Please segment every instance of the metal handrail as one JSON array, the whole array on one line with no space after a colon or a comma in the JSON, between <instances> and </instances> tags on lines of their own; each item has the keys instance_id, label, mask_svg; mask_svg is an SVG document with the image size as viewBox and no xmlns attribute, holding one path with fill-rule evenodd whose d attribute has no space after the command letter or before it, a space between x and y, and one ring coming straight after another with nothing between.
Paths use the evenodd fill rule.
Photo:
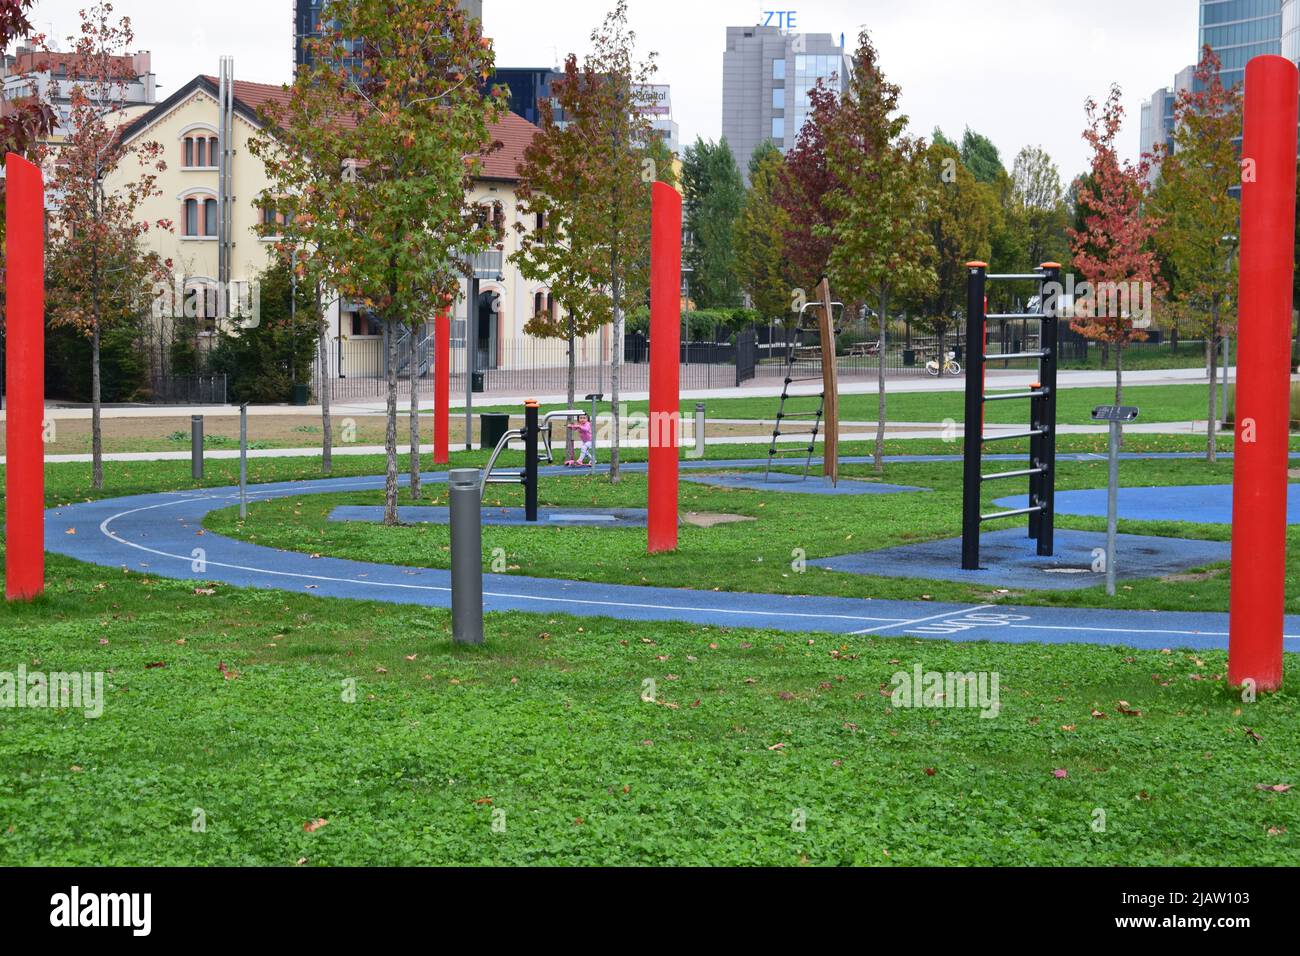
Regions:
<instances>
[{"instance_id":1,"label":"metal handrail","mask_svg":"<svg viewBox=\"0 0 1300 956\"><path fill-rule=\"evenodd\" d=\"M523 435L523 429L509 429L500 438L481 475L479 489L481 498L485 490L486 484L490 482L497 483L504 483L499 481L493 481L492 476L495 463L499 455L513 438L522 439Z\"/></svg>"}]
</instances>

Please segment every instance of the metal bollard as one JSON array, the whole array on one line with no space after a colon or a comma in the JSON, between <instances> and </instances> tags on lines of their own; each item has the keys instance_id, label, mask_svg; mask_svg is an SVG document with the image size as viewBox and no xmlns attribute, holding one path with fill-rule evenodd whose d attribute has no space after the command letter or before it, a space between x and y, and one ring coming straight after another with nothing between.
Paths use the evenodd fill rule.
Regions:
<instances>
[{"instance_id":1,"label":"metal bollard","mask_svg":"<svg viewBox=\"0 0 1300 956\"><path fill-rule=\"evenodd\" d=\"M203 443L204 439L202 415L192 415L191 420L192 479L201 480L204 474Z\"/></svg>"},{"instance_id":2,"label":"metal bollard","mask_svg":"<svg viewBox=\"0 0 1300 956\"><path fill-rule=\"evenodd\" d=\"M483 605L480 473L478 469L453 469L449 471L452 636L455 643L483 644Z\"/></svg>"},{"instance_id":3,"label":"metal bollard","mask_svg":"<svg viewBox=\"0 0 1300 956\"><path fill-rule=\"evenodd\" d=\"M240 497L240 521L247 519L247 492L246 488L247 480L247 403L242 403L240 407L240 468L239 475Z\"/></svg>"},{"instance_id":4,"label":"metal bollard","mask_svg":"<svg viewBox=\"0 0 1300 956\"><path fill-rule=\"evenodd\" d=\"M525 464L523 479L525 495L525 517L528 522L536 522L538 518L538 450L539 428L539 406L535 400L530 400L525 403L525 423L524 430Z\"/></svg>"}]
</instances>

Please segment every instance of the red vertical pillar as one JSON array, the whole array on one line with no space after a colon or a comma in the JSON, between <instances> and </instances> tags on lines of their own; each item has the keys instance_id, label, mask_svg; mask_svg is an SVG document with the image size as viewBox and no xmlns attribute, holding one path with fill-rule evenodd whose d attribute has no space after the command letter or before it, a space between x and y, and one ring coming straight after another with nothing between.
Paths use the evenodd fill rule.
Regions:
<instances>
[{"instance_id":1,"label":"red vertical pillar","mask_svg":"<svg viewBox=\"0 0 1300 956\"><path fill-rule=\"evenodd\" d=\"M648 551L652 553L676 550L678 537L678 453L677 442L680 401L681 244L682 198L676 190L660 181L652 183L652 211L650 289L650 430L648 504Z\"/></svg>"},{"instance_id":2,"label":"red vertical pillar","mask_svg":"<svg viewBox=\"0 0 1300 956\"><path fill-rule=\"evenodd\" d=\"M5 492L6 496L6 597L10 600L28 600L42 594L44 581L44 451L42 439L44 383L44 211L42 175L38 167L12 153L6 155L6 387L7 391Z\"/></svg>"},{"instance_id":3,"label":"red vertical pillar","mask_svg":"<svg viewBox=\"0 0 1300 956\"><path fill-rule=\"evenodd\" d=\"M435 464L449 464L449 415L450 347L450 319L448 306L438 311L435 318L434 444L433 460Z\"/></svg>"},{"instance_id":4,"label":"red vertical pillar","mask_svg":"<svg viewBox=\"0 0 1300 956\"><path fill-rule=\"evenodd\" d=\"M1298 102L1300 75L1288 59L1272 55L1250 59L1245 72L1245 90L1239 286L1239 311L1231 569L1229 683L1238 686L1251 679L1258 690L1277 690L1282 683L1288 448L1289 369L1294 245Z\"/></svg>"}]
</instances>

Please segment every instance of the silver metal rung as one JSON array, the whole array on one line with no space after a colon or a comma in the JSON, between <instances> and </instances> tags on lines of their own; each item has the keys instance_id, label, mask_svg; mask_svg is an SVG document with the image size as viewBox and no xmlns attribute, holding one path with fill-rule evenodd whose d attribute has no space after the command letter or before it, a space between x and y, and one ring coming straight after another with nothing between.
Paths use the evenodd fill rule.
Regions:
<instances>
[{"instance_id":1,"label":"silver metal rung","mask_svg":"<svg viewBox=\"0 0 1300 956\"><path fill-rule=\"evenodd\" d=\"M979 516L981 521L990 521L1002 518L1013 517L1041 512L1044 510L1042 506L1034 506L1025 508L987 514Z\"/></svg>"},{"instance_id":2,"label":"silver metal rung","mask_svg":"<svg viewBox=\"0 0 1300 956\"><path fill-rule=\"evenodd\" d=\"M1010 313L1006 314L988 314L984 317L989 321L1000 320L1017 320L1021 319L1030 320L1036 319L1040 320L1049 317L1039 313Z\"/></svg>"},{"instance_id":3,"label":"silver metal rung","mask_svg":"<svg viewBox=\"0 0 1300 956\"><path fill-rule=\"evenodd\" d=\"M1032 391L1000 394L983 396L984 402L995 401L1045 397L1046 391Z\"/></svg>"},{"instance_id":4,"label":"silver metal rung","mask_svg":"<svg viewBox=\"0 0 1300 956\"><path fill-rule=\"evenodd\" d=\"M1031 273L1027 274L995 274L985 275L987 280L1015 281L1019 280L1030 281L1042 281L1046 278L1044 273Z\"/></svg>"},{"instance_id":5,"label":"silver metal rung","mask_svg":"<svg viewBox=\"0 0 1300 956\"><path fill-rule=\"evenodd\" d=\"M985 361L1001 361L1031 358L1042 358L1048 356L1049 353L1045 351L1033 351L1029 352L1000 354L989 354L985 356Z\"/></svg>"},{"instance_id":6,"label":"silver metal rung","mask_svg":"<svg viewBox=\"0 0 1300 956\"><path fill-rule=\"evenodd\" d=\"M983 435L981 440L985 442L1029 438L1048 434L1048 429L1043 428L1023 432L1011 433L999 435Z\"/></svg>"},{"instance_id":7,"label":"silver metal rung","mask_svg":"<svg viewBox=\"0 0 1300 956\"><path fill-rule=\"evenodd\" d=\"M524 472L499 474L490 474L486 476L485 483L495 484L500 483L523 483L524 479Z\"/></svg>"},{"instance_id":8,"label":"silver metal rung","mask_svg":"<svg viewBox=\"0 0 1300 956\"><path fill-rule=\"evenodd\" d=\"M1022 470L1011 471L986 475L981 475L981 481L988 481L1021 477L1025 477L1045 473L1045 468L1038 467Z\"/></svg>"}]
</instances>

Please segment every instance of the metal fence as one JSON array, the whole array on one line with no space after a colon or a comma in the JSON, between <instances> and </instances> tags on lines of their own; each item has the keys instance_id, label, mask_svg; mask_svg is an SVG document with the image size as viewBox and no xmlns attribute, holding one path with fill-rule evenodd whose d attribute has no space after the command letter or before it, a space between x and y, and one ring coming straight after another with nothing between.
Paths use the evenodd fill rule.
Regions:
<instances>
[{"instance_id":1,"label":"metal fence","mask_svg":"<svg viewBox=\"0 0 1300 956\"><path fill-rule=\"evenodd\" d=\"M227 390L227 377L224 373L199 376L155 376L153 384L152 401L156 404L201 405L223 405L228 403Z\"/></svg>"}]
</instances>

